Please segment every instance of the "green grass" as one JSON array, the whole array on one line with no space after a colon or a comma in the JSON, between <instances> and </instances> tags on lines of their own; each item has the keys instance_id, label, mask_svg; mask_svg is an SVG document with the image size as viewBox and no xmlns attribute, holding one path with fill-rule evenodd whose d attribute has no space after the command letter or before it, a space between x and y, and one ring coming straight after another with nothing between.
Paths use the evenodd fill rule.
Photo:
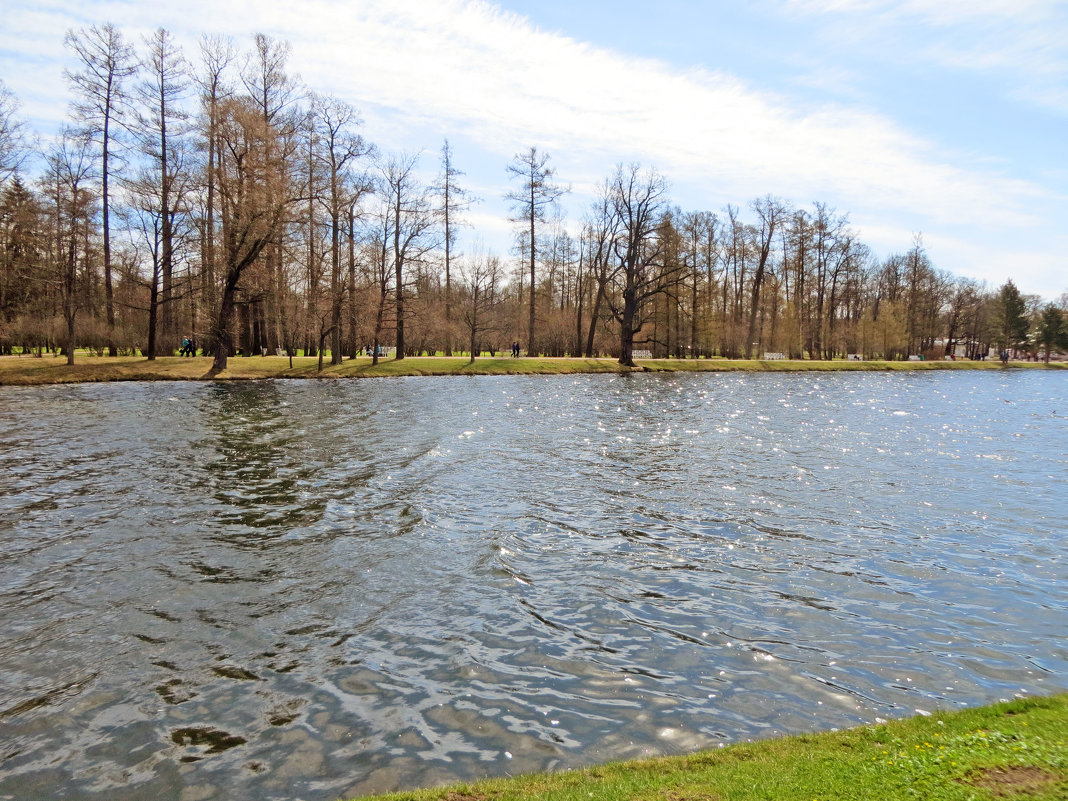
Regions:
<instances>
[{"instance_id":1,"label":"green grass","mask_svg":"<svg viewBox=\"0 0 1068 801\"><path fill-rule=\"evenodd\" d=\"M833 732L741 744L686 756L661 758L554 773L483 781L456 786L379 796L392 801L651 801L818 801L845 799L960 801L1002 798L1047 801L1068 799L1068 695L1024 699L997 705Z\"/></svg>"},{"instance_id":2,"label":"green grass","mask_svg":"<svg viewBox=\"0 0 1068 801\"><path fill-rule=\"evenodd\" d=\"M216 380L279 378L323 378L437 375L554 375L583 373L729 371L764 372L969 369L1007 369L996 361L978 362L956 361L893 362L883 361L736 360L716 359L684 360L673 359L641 360L633 371L623 368L613 359L510 357L480 357L472 364L467 357L411 357L401 360L383 359L373 367L369 357L346 360L340 365L325 364L320 373L316 357L293 357L291 368L288 357L262 357L231 357L226 370L215 376ZM196 380L206 378L212 360L208 357L160 357L153 361L134 356L116 357L91 356L78 353L73 366L67 366L65 358L57 356L36 357L29 355L0 357L0 385L23 385L132 380ZM1047 368L1039 363L1013 362L1008 368L1066 369L1068 364L1052 364Z\"/></svg>"}]
</instances>

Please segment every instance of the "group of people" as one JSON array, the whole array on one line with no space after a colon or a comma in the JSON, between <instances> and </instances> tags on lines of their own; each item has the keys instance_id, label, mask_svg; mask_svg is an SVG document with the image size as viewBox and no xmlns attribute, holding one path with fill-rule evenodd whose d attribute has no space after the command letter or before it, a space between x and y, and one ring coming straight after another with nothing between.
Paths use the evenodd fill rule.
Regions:
<instances>
[{"instance_id":1,"label":"group of people","mask_svg":"<svg viewBox=\"0 0 1068 801\"><path fill-rule=\"evenodd\" d=\"M511 346L511 354L513 358L519 357L521 347L519 341L514 341Z\"/></svg>"},{"instance_id":2,"label":"group of people","mask_svg":"<svg viewBox=\"0 0 1068 801\"><path fill-rule=\"evenodd\" d=\"M179 351L179 355L192 357L196 355L197 346L195 340L190 337L183 337Z\"/></svg>"}]
</instances>

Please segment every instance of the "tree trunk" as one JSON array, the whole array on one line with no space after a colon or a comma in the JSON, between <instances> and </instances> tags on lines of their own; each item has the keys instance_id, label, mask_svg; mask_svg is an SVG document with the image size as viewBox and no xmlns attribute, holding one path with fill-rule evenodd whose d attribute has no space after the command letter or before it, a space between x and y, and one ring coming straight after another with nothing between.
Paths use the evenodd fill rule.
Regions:
<instances>
[{"instance_id":1,"label":"tree trunk","mask_svg":"<svg viewBox=\"0 0 1068 801\"><path fill-rule=\"evenodd\" d=\"M620 323L620 355L618 364L629 367L635 367L633 359L633 342L635 333L634 322L637 311L636 291L629 287L624 290L624 298L623 311Z\"/></svg>"},{"instance_id":2,"label":"tree trunk","mask_svg":"<svg viewBox=\"0 0 1068 801\"><path fill-rule=\"evenodd\" d=\"M473 364L476 359L476 340L478 328L477 325L478 293L477 283L474 288L472 310L470 333L470 357L469 364Z\"/></svg>"},{"instance_id":3,"label":"tree trunk","mask_svg":"<svg viewBox=\"0 0 1068 801\"><path fill-rule=\"evenodd\" d=\"M604 294L605 285L603 280L598 275L597 286L597 290L593 307L591 313L585 352L586 358L592 358L594 353L594 346L596 327L599 320L600 311Z\"/></svg>"},{"instance_id":4,"label":"tree trunk","mask_svg":"<svg viewBox=\"0 0 1068 801\"><path fill-rule=\"evenodd\" d=\"M690 329L689 336L690 339L689 358L697 358L699 350L698 337L698 273L696 263L692 272L691 293L691 310Z\"/></svg>"},{"instance_id":5,"label":"tree trunk","mask_svg":"<svg viewBox=\"0 0 1068 801\"><path fill-rule=\"evenodd\" d=\"M578 274L576 277L576 322L574 346L572 352L575 357L581 356L582 352L582 324L584 309L585 294L583 288L584 278L582 268L582 259L580 254Z\"/></svg>"},{"instance_id":6,"label":"tree trunk","mask_svg":"<svg viewBox=\"0 0 1068 801\"><path fill-rule=\"evenodd\" d=\"M157 332L159 288L158 270L154 269L152 282L150 290L150 299L148 329L147 359L150 361L155 360L157 355Z\"/></svg>"},{"instance_id":7,"label":"tree trunk","mask_svg":"<svg viewBox=\"0 0 1068 801\"><path fill-rule=\"evenodd\" d=\"M106 318L108 346L108 355L113 357L118 355L114 338L115 322L111 260L109 210L109 176L108 153L108 131L110 119L110 104L109 109L104 119L102 166L102 204L103 250Z\"/></svg>"},{"instance_id":8,"label":"tree trunk","mask_svg":"<svg viewBox=\"0 0 1068 801\"><path fill-rule=\"evenodd\" d=\"M450 182L449 165L447 160L445 166L445 187L444 210L445 240L445 330L444 353L446 357L452 357L451 338L452 331L451 284L451 250L450 201L449 194Z\"/></svg>"},{"instance_id":9,"label":"tree trunk","mask_svg":"<svg viewBox=\"0 0 1068 801\"><path fill-rule=\"evenodd\" d=\"M394 259L395 275L396 341L395 360L402 360L405 356L404 315L403 275L403 260L400 245L401 203L400 189L398 186L395 209L394 228ZM377 344L376 346L376 360L377 358Z\"/></svg>"},{"instance_id":10,"label":"tree trunk","mask_svg":"<svg viewBox=\"0 0 1068 801\"><path fill-rule=\"evenodd\" d=\"M350 359L355 358L357 354L357 329L356 282L355 228L355 206L350 208L348 219L348 336L347 349Z\"/></svg>"},{"instance_id":11,"label":"tree trunk","mask_svg":"<svg viewBox=\"0 0 1068 801\"><path fill-rule=\"evenodd\" d=\"M343 287L341 279L340 240L340 223L339 202L337 187L337 177L335 173L332 177L331 186L331 285L332 295L331 318L331 364L338 365L342 363L342 334L341 319L343 299Z\"/></svg>"},{"instance_id":12,"label":"tree trunk","mask_svg":"<svg viewBox=\"0 0 1068 801\"><path fill-rule=\"evenodd\" d=\"M530 291L528 337L528 355L533 356L537 355L534 342L535 320L535 304L536 298L535 285L535 221L534 184L532 180L531 184L530 217Z\"/></svg>"},{"instance_id":13,"label":"tree trunk","mask_svg":"<svg viewBox=\"0 0 1068 801\"><path fill-rule=\"evenodd\" d=\"M755 344L754 340L756 336L758 307L759 309L760 292L763 281L767 256L766 251L762 256L754 276L751 290L749 316L747 334L744 350L746 359L752 358L752 349Z\"/></svg>"},{"instance_id":14,"label":"tree trunk","mask_svg":"<svg viewBox=\"0 0 1068 801\"><path fill-rule=\"evenodd\" d=\"M220 303L219 315L215 323L212 337L216 344L211 374L216 374L226 369L228 357L233 352L232 331L232 325L235 308L236 278L228 276Z\"/></svg>"}]
</instances>

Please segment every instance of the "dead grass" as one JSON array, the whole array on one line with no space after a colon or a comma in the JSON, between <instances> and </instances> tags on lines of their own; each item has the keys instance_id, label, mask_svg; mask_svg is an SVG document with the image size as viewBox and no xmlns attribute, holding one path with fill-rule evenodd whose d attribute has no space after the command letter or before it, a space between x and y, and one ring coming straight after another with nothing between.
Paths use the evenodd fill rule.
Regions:
<instances>
[{"instance_id":1,"label":"dead grass","mask_svg":"<svg viewBox=\"0 0 1068 801\"><path fill-rule=\"evenodd\" d=\"M1014 796L1032 796L1050 789L1059 782L1060 777L1050 771L1034 766L1006 766L983 769L967 779L965 783L982 789L999 798L1010 798Z\"/></svg>"},{"instance_id":2,"label":"dead grass","mask_svg":"<svg viewBox=\"0 0 1068 801\"><path fill-rule=\"evenodd\" d=\"M679 359L640 360L635 368L622 368L614 359L481 357L472 363L465 357L409 357L403 360L385 359L373 366L369 357L346 360L340 365L325 364L320 372L316 357L234 357L229 360L227 369L215 376L209 375L212 360L208 357L160 357L152 361L139 357L105 357L78 354L74 365L67 365L65 358L57 356L0 356L0 385L39 385L84 382L190 380L311 379L385 377L432 375L553 375L587 373L661 372L764 372L946 370L981 370L1022 368L1041 369L1065 369L1068 365L1015 362L1005 368L997 362L858 362L854 361Z\"/></svg>"}]
</instances>

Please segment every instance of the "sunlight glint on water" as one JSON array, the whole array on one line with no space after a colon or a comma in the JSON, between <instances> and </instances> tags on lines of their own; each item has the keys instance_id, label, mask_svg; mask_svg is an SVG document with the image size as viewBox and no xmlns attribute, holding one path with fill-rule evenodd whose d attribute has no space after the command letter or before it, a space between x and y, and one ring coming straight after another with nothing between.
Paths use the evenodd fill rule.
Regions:
<instances>
[{"instance_id":1,"label":"sunlight glint on water","mask_svg":"<svg viewBox=\"0 0 1068 801\"><path fill-rule=\"evenodd\" d=\"M833 727L1068 688L1064 481L1068 474L1068 411L1063 373L1004 373L521 377L0 388L0 621L0 799L107 798L316 799L693 749L748 738Z\"/></svg>"}]
</instances>

